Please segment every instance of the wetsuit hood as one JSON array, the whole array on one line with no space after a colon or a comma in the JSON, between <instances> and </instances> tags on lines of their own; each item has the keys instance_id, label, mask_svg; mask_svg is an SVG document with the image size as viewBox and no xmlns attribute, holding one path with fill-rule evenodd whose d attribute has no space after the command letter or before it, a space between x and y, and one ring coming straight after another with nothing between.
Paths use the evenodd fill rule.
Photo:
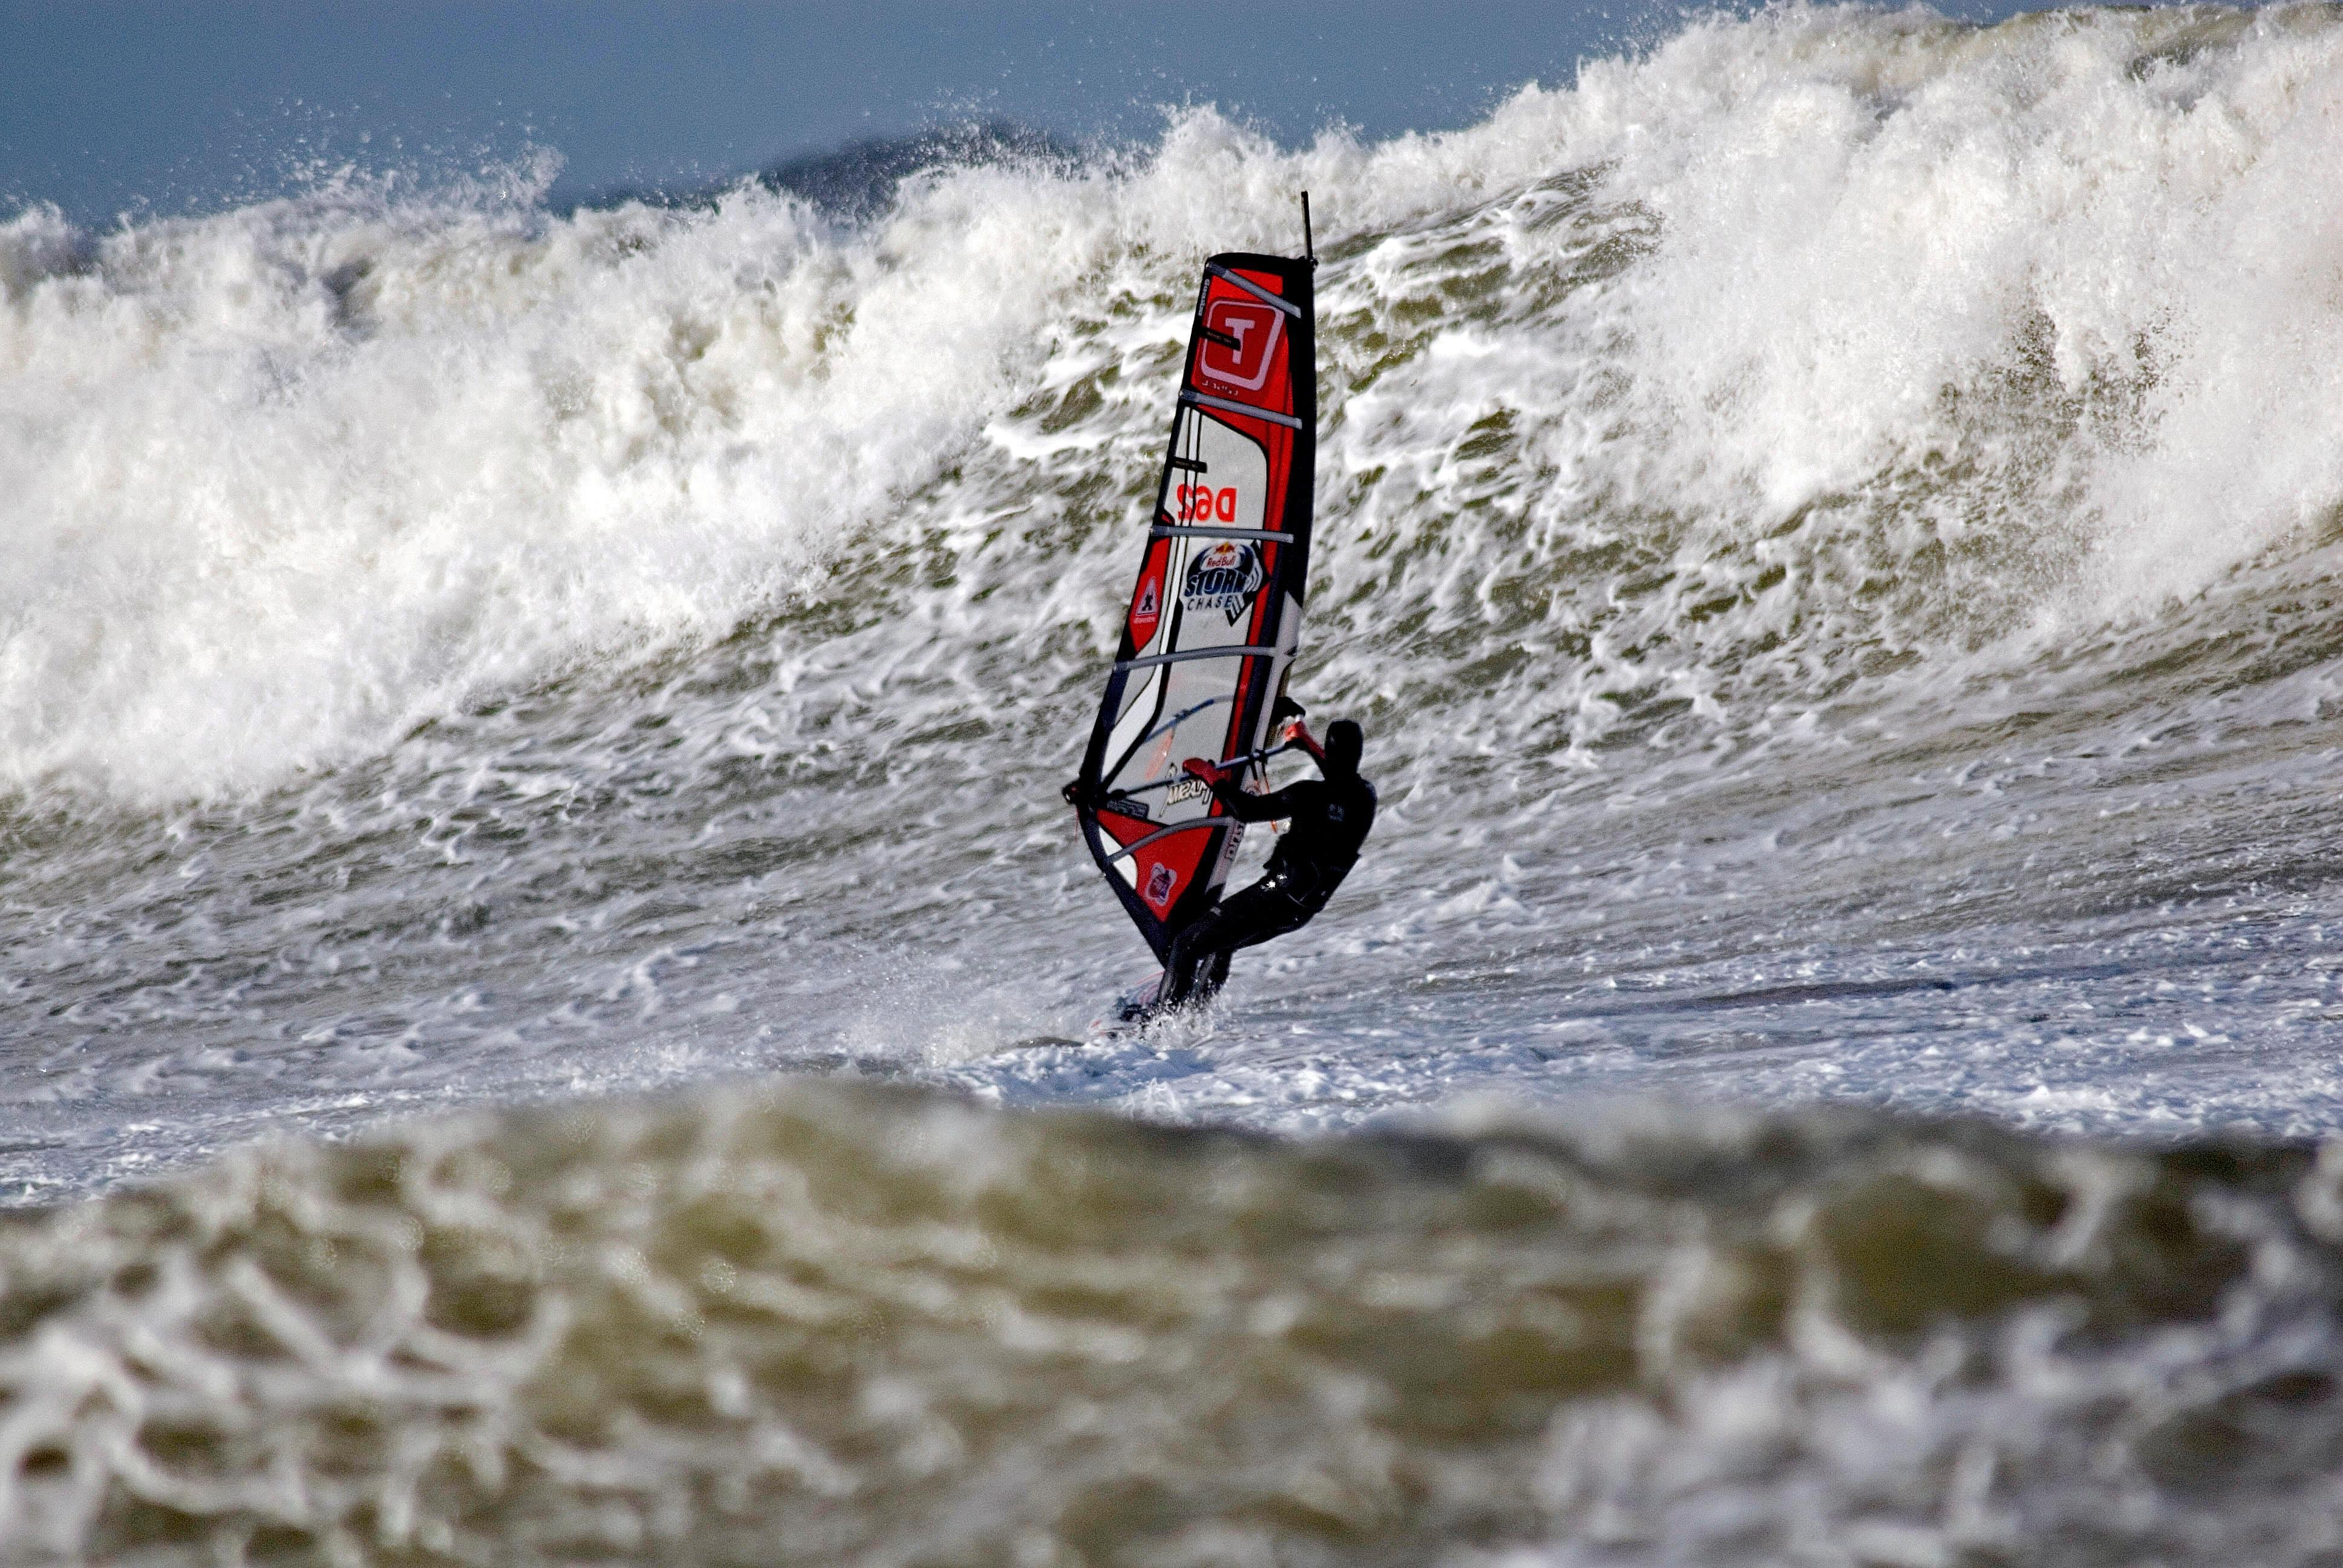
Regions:
<instances>
[{"instance_id":1,"label":"wetsuit hood","mask_svg":"<svg viewBox=\"0 0 2343 1568\"><path fill-rule=\"evenodd\" d=\"M1328 777L1352 777L1357 774L1363 750L1363 731L1355 722L1346 719L1334 721L1329 728L1324 744L1324 770Z\"/></svg>"}]
</instances>

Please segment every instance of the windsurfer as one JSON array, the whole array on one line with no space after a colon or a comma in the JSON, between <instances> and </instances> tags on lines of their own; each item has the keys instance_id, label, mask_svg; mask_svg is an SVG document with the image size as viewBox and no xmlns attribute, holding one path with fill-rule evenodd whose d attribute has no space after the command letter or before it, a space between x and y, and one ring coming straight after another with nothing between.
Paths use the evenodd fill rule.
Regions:
<instances>
[{"instance_id":1,"label":"windsurfer","mask_svg":"<svg viewBox=\"0 0 2343 1568\"><path fill-rule=\"evenodd\" d=\"M1242 822L1291 819L1260 880L1221 901L1174 934L1155 1009L1172 1009L1212 995L1225 978L1232 952L1298 930L1317 914L1355 863L1376 811L1376 791L1359 772L1363 734L1356 723L1340 719L1330 725L1322 746L1297 719L1287 733L1316 760L1323 779L1301 780L1273 793L1254 796L1239 787L1242 770L1192 757L1183 763L1185 772L1206 782L1217 799Z\"/></svg>"}]
</instances>

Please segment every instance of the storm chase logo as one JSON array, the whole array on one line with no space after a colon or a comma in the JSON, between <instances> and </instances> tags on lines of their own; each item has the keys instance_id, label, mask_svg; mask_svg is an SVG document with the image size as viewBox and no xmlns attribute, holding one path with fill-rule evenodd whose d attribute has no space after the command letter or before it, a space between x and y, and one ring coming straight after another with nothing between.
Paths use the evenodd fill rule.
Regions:
<instances>
[{"instance_id":1,"label":"storm chase logo","mask_svg":"<svg viewBox=\"0 0 2343 1568\"><path fill-rule=\"evenodd\" d=\"M1223 612L1232 626L1247 611L1265 578L1254 546L1226 540L1198 555L1188 567L1182 598L1191 615L1215 608Z\"/></svg>"}]
</instances>

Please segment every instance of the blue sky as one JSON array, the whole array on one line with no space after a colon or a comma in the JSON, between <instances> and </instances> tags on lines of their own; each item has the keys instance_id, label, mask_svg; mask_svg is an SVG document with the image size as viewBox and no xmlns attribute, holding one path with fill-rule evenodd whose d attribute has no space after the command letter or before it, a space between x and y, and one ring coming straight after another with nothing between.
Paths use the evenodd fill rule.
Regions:
<instances>
[{"instance_id":1,"label":"blue sky","mask_svg":"<svg viewBox=\"0 0 2343 1568\"><path fill-rule=\"evenodd\" d=\"M1069 3L989 5L873 0L844 5L649 3L645 0L183 5L144 0L0 1L0 215L30 201L53 201L80 222L208 209L280 193L345 162L430 176L467 173L541 146L565 156L557 199L630 185L696 184L870 136L975 118L1003 117L1073 139L1151 137L1165 104L1213 102L1290 142L1338 120L1376 136L1467 124L1523 81L1569 82L1577 60L1672 31L1681 6L1647 0L1455 0L1450 4L1179 5ZM1973 0L1961 12L2016 10L2006 0Z\"/></svg>"}]
</instances>

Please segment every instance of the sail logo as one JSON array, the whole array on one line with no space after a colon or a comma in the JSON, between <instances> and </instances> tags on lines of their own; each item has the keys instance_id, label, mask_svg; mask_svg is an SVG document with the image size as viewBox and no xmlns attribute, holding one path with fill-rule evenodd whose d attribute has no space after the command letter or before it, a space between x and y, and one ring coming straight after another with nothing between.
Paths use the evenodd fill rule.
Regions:
<instances>
[{"instance_id":1,"label":"sail logo","mask_svg":"<svg viewBox=\"0 0 2343 1568\"><path fill-rule=\"evenodd\" d=\"M1129 628L1131 639L1134 648L1143 648L1152 640L1160 623L1161 614L1161 571L1151 565L1140 584L1129 613Z\"/></svg>"},{"instance_id":2,"label":"sail logo","mask_svg":"<svg viewBox=\"0 0 2343 1568\"><path fill-rule=\"evenodd\" d=\"M1236 521L1239 496L1236 487L1183 486L1174 487L1175 516L1180 522L1220 521L1232 522Z\"/></svg>"},{"instance_id":3,"label":"sail logo","mask_svg":"<svg viewBox=\"0 0 2343 1568\"><path fill-rule=\"evenodd\" d=\"M1206 337L1198 363L1199 374L1239 390L1258 391L1267 380L1282 331L1282 313L1269 306L1249 300L1224 298L1212 301L1205 313L1204 326L1235 341L1233 346Z\"/></svg>"},{"instance_id":4,"label":"sail logo","mask_svg":"<svg viewBox=\"0 0 2343 1568\"><path fill-rule=\"evenodd\" d=\"M1176 883L1176 875L1169 865L1158 860L1151 869L1144 890L1144 896L1148 903L1161 912L1168 910Z\"/></svg>"},{"instance_id":5,"label":"sail logo","mask_svg":"<svg viewBox=\"0 0 2343 1568\"><path fill-rule=\"evenodd\" d=\"M1198 555L1189 565L1182 597L1183 605L1192 615L1216 609L1224 613L1232 626L1248 610L1265 578L1258 551L1251 545L1226 540Z\"/></svg>"}]
</instances>

